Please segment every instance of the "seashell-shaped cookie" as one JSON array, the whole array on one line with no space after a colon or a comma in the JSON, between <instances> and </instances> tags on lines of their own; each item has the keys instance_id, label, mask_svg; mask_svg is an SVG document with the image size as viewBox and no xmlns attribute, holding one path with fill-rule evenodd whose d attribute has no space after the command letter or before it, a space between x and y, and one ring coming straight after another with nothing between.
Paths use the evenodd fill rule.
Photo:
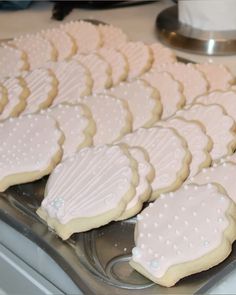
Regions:
<instances>
[{"instance_id":1,"label":"seashell-shaped cookie","mask_svg":"<svg viewBox=\"0 0 236 295\"><path fill-rule=\"evenodd\" d=\"M193 121L188 121L182 118L174 118L164 121L159 121L156 126L169 127L174 128L186 141L190 152L192 156L192 160L189 167L190 171L189 177L196 175L203 168L209 167L211 163L211 159L210 152L212 148L212 143L210 139L200 124L196 124L198 123Z\"/></svg>"},{"instance_id":2,"label":"seashell-shaped cookie","mask_svg":"<svg viewBox=\"0 0 236 295\"><path fill-rule=\"evenodd\" d=\"M137 165L135 161L128 155L124 147L116 146L101 146L92 148L85 148L79 151L76 155L68 158L56 167L50 176L46 187L45 196L40 208L37 211L38 215L48 223L49 227L53 228L63 240L69 238L72 234L89 230L106 224L117 218L125 208L126 205L135 194L135 188L138 182Z\"/></svg>"},{"instance_id":3,"label":"seashell-shaped cookie","mask_svg":"<svg viewBox=\"0 0 236 295\"><path fill-rule=\"evenodd\" d=\"M125 82L121 83L115 87L108 90L107 93L112 95L117 98L121 99L127 102L129 109L131 112L133 120L133 131L141 127L147 127L147 128L152 126L160 119L162 111L162 106L160 101L159 94L156 89L147 84L145 81L139 80L135 80L131 82Z\"/></svg>"},{"instance_id":4,"label":"seashell-shaped cookie","mask_svg":"<svg viewBox=\"0 0 236 295\"><path fill-rule=\"evenodd\" d=\"M7 90L1 83L0 81L0 113L2 112L5 106L8 102L7 94Z\"/></svg>"},{"instance_id":5,"label":"seashell-shaped cookie","mask_svg":"<svg viewBox=\"0 0 236 295\"><path fill-rule=\"evenodd\" d=\"M175 190L180 187L183 182L189 175L189 166L191 159L191 155L187 148L185 140L178 135L172 128L153 127L148 129L141 128L130 134L128 134L121 139L120 142L124 143L131 147L141 147L148 153L150 161L155 170L155 177L152 183L152 194L150 199L153 200L157 198L162 193L163 193Z\"/></svg>"},{"instance_id":6,"label":"seashell-shaped cookie","mask_svg":"<svg viewBox=\"0 0 236 295\"><path fill-rule=\"evenodd\" d=\"M87 112L81 104L72 105L66 104L60 104L56 106L48 109L43 113L54 118L57 122L59 127L62 131L64 135L65 139L62 147L63 151L63 161L67 156L72 156L80 149L92 145L93 139L95 132L95 124L91 116L89 116Z\"/></svg>"},{"instance_id":7,"label":"seashell-shaped cookie","mask_svg":"<svg viewBox=\"0 0 236 295\"><path fill-rule=\"evenodd\" d=\"M236 145L235 133L234 132L235 123L233 119L226 114L221 106L216 104L208 105L199 104L195 104L187 108L181 110L176 113L176 116L185 118L187 120L195 120L201 123L205 128L207 134L211 139L213 143L213 147L210 153L213 160L217 160L224 156L231 155L235 149Z\"/></svg>"},{"instance_id":8,"label":"seashell-shaped cookie","mask_svg":"<svg viewBox=\"0 0 236 295\"><path fill-rule=\"evenodd\" d=\"M186 185L174 193L163 195L143 211L137 218L135 241L136 246L132 249L132 258L130 262L131 266L139 272L156 283L168 287L175 285L181 278L206 270L222 262L230 253L232 248L232 244L236 238L236 224L235 217L236 209L235 205L222 188L212 184L202 186L192 185Z\"/></svg>"},{"instance_id":9,"label":"seashell-shaped cookie","mask_svg":"<svg viewBox=\"0 0 236 295\"><path fill-rule=\"evenodd\" d=\"M160 94L160 98L163 109L162 115L162 119L165 119L175 114L176 111L184 106L186 101L185 97L183 93L183 88L181 84L172 77L169 73L165 72L159 72L155 70L151 70L140 77L153 87L158 90L159 94Z\"/></svg>"},{"instance_id":10,"label":"seashell-shaped cookie","mask_svg":"<svg viewBox=\"0 0 236 295\"><path fill-rule=\"evenodd\" d=\"M126 34L119 28L111 25L100 25L102 24L98 25L98 29L101 35L103 46L109 48L118 48L123 44L127 42L128 42L128 38Z\"/></svg>"},{"instance_id":11,"label":"seashell-shaped cookie","mask_svg":"<svg viewBox=\"0 0 236 295\"><path fill-rule=\"evenodd\" d=\"M174 51L158 42L154 43L149 46L152 52L153 56L153 60L152 67L153 69L157 67L158 67L159 64L168 63L173 63L177 61Z\"/></svg>"},{"instance_id":12,"label":"seashell-shaped cookie","mask_svg":"<svg viewBox=\"0 0 236 295\"><path fill-rule=\"evenodd\" d=\"M1 151L0 156L0 192L5 191L8 187L12 185L30 182L38 179L50 173L58 162L60 161L62 153L61 144L63 140L63 136L60 130L57 128L56 121L48 116L36 115L27 115L16 118L11 118L5 121L0 124Z\"/></svg>"},{"instance_id":13,"label":"seashell-shaped cookie","mask_svg":"<svg viewBox=\"0 0 236 295\"><path fill-rule=\"evenodd\" d=\"M132 131L132 117L130 112L125 102L112 96L101 94L87 97L85 97L79 101L83 103L90 109L91 113L96 125L96 133L93 138L93 142L94 146L106 144L110 144L119 139L124 135Z\"/></svg>"}]
</instances>

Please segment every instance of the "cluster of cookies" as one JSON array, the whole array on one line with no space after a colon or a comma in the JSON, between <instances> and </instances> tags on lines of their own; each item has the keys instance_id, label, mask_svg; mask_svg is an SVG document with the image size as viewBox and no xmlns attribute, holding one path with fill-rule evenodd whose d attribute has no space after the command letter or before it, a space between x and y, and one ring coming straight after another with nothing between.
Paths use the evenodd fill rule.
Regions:
<instances>
[{"instance_id":1,"label":"cluster of cookies","mask_svg":"<svg viewBox=\"0 0 236 295\"><path fill-rule=\"evenodd\" d=\"M158 284L172 286L183 277L209 268L219 263L229 255L232 243L236 238L236 217L234 175L236 171L236 158L234 152L236 148L235 124L236 120L236 95L233 76L223 65L207 64L186 64L177 62L173 52L158 43L147 45L141 42L130 42L125 34L118 28L106 25L95 26L85 22L72 22L55 29L16 39L0 49L0 133L2 140L0 151L0 191L4 191L11 185L29 182L50 174L46 187L44 199L37 213L64 240L73 234L89 230L115 221L127 219L139 213L146 201L151 203L138 215L135 233L135 247L132 252L131 266Z\"/></svg>"}]
</instances>

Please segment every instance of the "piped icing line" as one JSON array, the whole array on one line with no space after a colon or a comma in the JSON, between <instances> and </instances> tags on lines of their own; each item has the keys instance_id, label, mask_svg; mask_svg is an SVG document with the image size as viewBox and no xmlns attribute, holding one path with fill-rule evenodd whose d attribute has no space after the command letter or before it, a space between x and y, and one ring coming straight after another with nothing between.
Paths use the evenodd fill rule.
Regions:
<instances>
[{"instance_id":1,"label":"piped icing line","mask_svg":"<svg viewBox=\"0 0 236 295\"><path fill-rule=\"evenodd\" d=\"M85 231L108 223L119 216L135 193L135 188L138 183L137 162L132 158L128 154L124 147L118 146L101 146L93 148L85 148L81 150L74 156L68 158L59 165L57 167L50 176L45 191L45 197L40 207L37 211L38 215L47 222L50 227L56 231L59 236L63 239L69 238L72 233Z\"/></svg>"},{"instance_id":2,"label":"piped icing line","mask_svg":"<svg viewBox=\"0 0 236 295\"><path fill-rule=\"evenodd\" d=\"M206 270L220 263L230 254L233 242L236 238L236 224L235 217L236 209L235 204L231 201L222 187L214 184L202 185L204 186L190 185L185 185L176 192L163 195L148 207L137 217L135 245L132 251L132 258L130 262L131 266L139 272L156 283L168 287L175 285L180 279L189 275ZM209 208L214 208L214 210L209 210Z\"/></svg>"},{"instance_id":3,"label":"piped icing line","mask_svg":"<svg viewBox=\"0 0 236 295\"><path fill-rule=\"evenodd\" d=\"M0 124L0 134L2 141L0 157L0 191L5 191L8 187L12 185L30 182L39 179L52 171L61 158L62 154L61 145L64 139L62 133L57 127L56 121L47 116L43 116L38 114L28 115L12 118L6 120Z\"/></svg>"}]
</instances>

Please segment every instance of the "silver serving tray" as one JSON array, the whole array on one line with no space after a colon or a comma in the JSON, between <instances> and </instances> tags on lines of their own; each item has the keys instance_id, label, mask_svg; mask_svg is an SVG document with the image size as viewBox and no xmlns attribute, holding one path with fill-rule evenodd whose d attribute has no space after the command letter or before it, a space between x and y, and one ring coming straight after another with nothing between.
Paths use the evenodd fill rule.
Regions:
<instances>
[{"instance_id":1,"label":"silver serving tray","mask_svg":"<svg viewBox=\"0 0 236 295\"><path fill-rule=\"evenodd\" d=\"M75 234L67 241L62 241L55 233L48 229L46 224L35 213L43 198L44 189L47 178L43 179L35 182L12 187L4 193L0 193L0 219L15 229L42 248L67 274L82 291L85 294L99 294L103 295L118 294L197 294L201 294L205 292L235 267L236 263L236 244L231 254L223 263L207 271L193 275L181 280L175 287L167 288L156 285L138 273L129 266L128 262L130 258L131 250L134 245L133 235L136 218L121 222L113 222L105 226L85 233Z\"/></svg>"}]
</instances>

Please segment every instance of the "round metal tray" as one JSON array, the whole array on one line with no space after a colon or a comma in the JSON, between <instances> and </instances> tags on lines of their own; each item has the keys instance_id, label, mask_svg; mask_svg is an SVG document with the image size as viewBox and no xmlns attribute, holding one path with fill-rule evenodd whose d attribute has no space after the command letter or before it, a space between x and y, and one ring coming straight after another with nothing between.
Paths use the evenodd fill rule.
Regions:
<instances>
[{"instance_id":1,"label":"round metal tray","mask_svg":"<svg viewBox=\"0 0 236 295\"><path fill-rule=\"evenodd\" d=\"M157 33L160 41L173 48L198 54L209 55L232 55L236 54L236 31L205 31L194 28L188 25L181 24L178 20L178 10L177 6L173 6L161 12L158 16L156 20Z\"/></svg>"}]
</instances>

